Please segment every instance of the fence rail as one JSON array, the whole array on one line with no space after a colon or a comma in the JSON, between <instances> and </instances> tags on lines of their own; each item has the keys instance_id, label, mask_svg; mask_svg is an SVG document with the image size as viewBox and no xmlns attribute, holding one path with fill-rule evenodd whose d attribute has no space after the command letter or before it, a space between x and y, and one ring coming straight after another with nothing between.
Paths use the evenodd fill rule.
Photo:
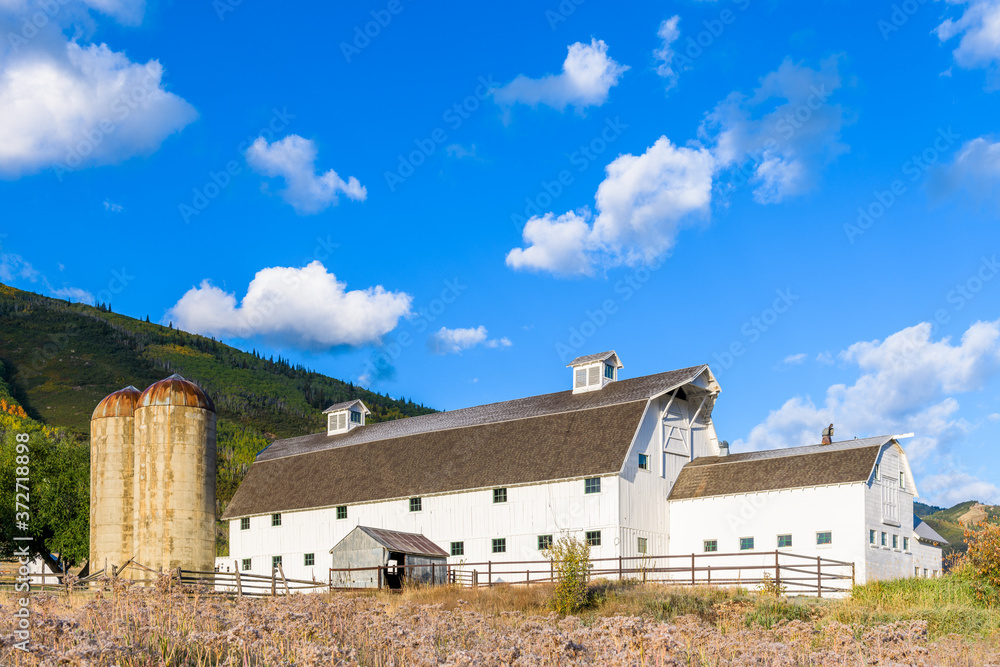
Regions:
<instances>
[{"instance_id":1,"label":"fence rail","mask_svg":"<svg viewBox=\"0 0 1000 667\"><path fill-rule=\"evenodd\" d=\"M780 551L764 552L713 553L681 555L596 558L589 561L591 578L602 578L621 581L628 580L671 585L756 586L771 582L793 595L815 595L847 593L856 580L854 563L816 556L807 556ZM505 585L527 585L557 581L558 575L554 562L547 560L508 561L429 565L423 564L330 569L330 587L336 589L381 588L391 577L398 577L401 585L447 583L470 587Z\"/></svg>"}]
</instances>

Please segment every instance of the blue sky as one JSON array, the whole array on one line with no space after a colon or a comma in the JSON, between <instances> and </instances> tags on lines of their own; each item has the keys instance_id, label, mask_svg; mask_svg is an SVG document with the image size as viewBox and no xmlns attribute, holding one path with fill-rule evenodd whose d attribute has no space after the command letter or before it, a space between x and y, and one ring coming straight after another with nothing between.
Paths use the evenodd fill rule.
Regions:
<instances>
[{"instance_id":1,"label":"blue sky","mask_svg":"<svg viewBox=\"0 0 1000 667\"><path fill-rule=\"evenodd\" d=\"M22 288L83 301L110 301L117 312L157 320L292 359L332 375L445 410L568 388L570 357L615 348L625 362L624 378L708 362L724 388L714 416L720 433L736 450L807 444L832 420L841 437L914 431L906 442L925 500L947 504L972 497L1000 503L1000 323L996 214L1000 169L998 76L1000 3L994 0L813 4L743 0L613 3L596 0L473 6L455 2L427 6L407 0L354 3L146 3L124 0L0 0L0 202L0 280Z\"/></svg>"}]
</instances>

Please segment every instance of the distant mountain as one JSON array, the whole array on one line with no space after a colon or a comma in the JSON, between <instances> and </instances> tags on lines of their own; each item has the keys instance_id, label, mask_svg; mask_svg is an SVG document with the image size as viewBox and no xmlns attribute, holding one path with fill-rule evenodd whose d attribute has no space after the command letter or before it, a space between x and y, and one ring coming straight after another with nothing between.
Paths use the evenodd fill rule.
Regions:
<instances>
[{"instance_id":1,"label":"distant mountain","mask_svg":"<svg viewBox=\"0 0 1000 667\"><path fill-rule=\"evenodd\" d=\"M278 359L236 349L214 339L113 313L107 305L91 306L54 299L0 284L0 378L4 379L12 397L33 421L66 430L69 440L75 434L80 447L86 447L91 413L105 395L131 384L140 389L175 372L200 385L213 398L219 415L217 497L221 514L256 454L276 438L318 432L325 428L322 410L334 403L359 397L373 413L366 420L377 422L431 413L435 410L402 398L394 399Z\"/></svg>"},{"instance_id":2,"label":"distant mountain","mask_svg":"<svg viewBox=\"0 0 1000 667\"><path fill-rule=\"evenodd\" d=\"M943 508L914 501L913 506L913 511L918 517L923 518L927 516L944 510L946 508Z\"/></svg>"},{"instance_id":3,"label":"distant mountain","mask_svg":"<svg viewBox=\"0 0 1000 667\"><path fill-rule=\"evenodd\" d=\"M983 522L1000 523L1000 507L996 506L985 505L974 500L970 500L946 509L934 508L939 511L920 517L950 543L944 550L945 554L965 551L964 533L966 528L976 526Z\"/></svg>"}]
</instances>

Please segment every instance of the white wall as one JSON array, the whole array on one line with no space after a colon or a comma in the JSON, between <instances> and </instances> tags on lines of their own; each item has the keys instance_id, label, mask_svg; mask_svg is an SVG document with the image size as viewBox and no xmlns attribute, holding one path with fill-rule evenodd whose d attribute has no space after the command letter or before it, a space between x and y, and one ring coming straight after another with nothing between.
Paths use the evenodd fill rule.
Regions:
<instances>
[{"instance_id":1,"label":"white wall","mask_svg":"<svg viewBox=\"0 0 1000 667\"><path fill-rule=\"evenodd\" d=\"M874 474L865 486L865 539L867 546L865 557L860 560L858 581L883 580L910 577L914 574L913 553L918 541L913 533L913 483L904 464L904 457L898 447L890 443L884 447L878 459L880 480L874 479ZM886 495L895 495L897 510L893 518L886 510ZM873 546L869 541L869 530L876 530L876 542ZM905 483L901 489L899 483L899 472L904 471ZM885 547L881 543L881 535L884 531L887 538ZM909 549L904 549L904 536L909 542ZM892 537L897 535L897 546L893 547Z\"/></svg>"},{"instance_id":2,"label":"white wall","mask_svg":"<svg viewBox=\"0 0 1000 667\"><path fill-rule=\"evenodd\" d=\"M591 549L593 558L617 556L620 527L618 520L619 501L618 476L601 477L601 493L584 494L584 479L507 487L507 503L494 504L492 489L479 490L422 497L421 512L410 512L408 499L349 505L347 519L337 521L335 507L282 513L281 526L271 527L271 514L251 517L249 530L241 531L239 518L230 521L230 559L252 558L252 573L271 575L271 556L281 555L284 572L287 578L327 581L332 560L328 551L357 525L423 534L450 554L451 541L465 541L465 556L449 558L450 563L468 562L542 560L537 543L538 535L551 534L557 539L567 529L582 539L586 530L601 530L602 545ZM492 554L492 538L506 538L507 553ZM307 568L303 562L305 553L315 554L315 565Z\"/></svg>"},{"instance_id":3,"label":"white wall","mask_svg":"<svg viewBox=\"0 0 1000 667\"><path fill-rule=\"evenodd\" d=\"M919 543L915 538L912 546L913 558L911 576L927 577L930 578L942 576L942 549L929 544Z\"/></svg>"}]
</instances>

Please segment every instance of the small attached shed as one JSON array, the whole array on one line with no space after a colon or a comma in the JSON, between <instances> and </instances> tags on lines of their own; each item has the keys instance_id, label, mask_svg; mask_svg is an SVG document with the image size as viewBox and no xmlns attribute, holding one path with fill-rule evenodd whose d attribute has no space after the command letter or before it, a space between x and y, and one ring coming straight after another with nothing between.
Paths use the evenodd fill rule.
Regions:
<instances>
[{"instance_id":1,"label":"small attached shed","mask_svg":"<svg viewBox=\"0 0 1000 667\"><path fill-rule=\"evenodd\" d=\"M400 588L405 584L438 584L447 583L448 576L447 553L423 535L362 526L357 526L329 551L332 556L331 585L336 588Z\"/></svg>"}]
</instances>

